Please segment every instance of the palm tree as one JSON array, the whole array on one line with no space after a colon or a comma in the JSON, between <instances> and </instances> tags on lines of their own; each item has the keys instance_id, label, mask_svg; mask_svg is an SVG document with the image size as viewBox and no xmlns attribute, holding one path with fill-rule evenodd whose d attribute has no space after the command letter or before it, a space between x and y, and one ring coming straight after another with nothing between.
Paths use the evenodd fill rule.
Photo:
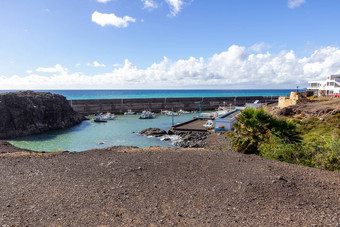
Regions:
<instances>
[{"instance_id":1,"label":"palm tree","mask_svg":"<svg viewBox=\"0 0 340 227\"><path fill-rule=\"evenodd\" d=\"M284 141L282 142L289 143L299 143L303 140L302 139L300 135L300 132L297 131L297 127L296 126L293 122L279 119L277 118L273 118L271 122L271 132Z\"/></svg>"},{"instance_id":2,"label":"palm tree","mask_svg":"<svg viewBox=\"0 0 340 227\"><path fill-rule=\"evenodd\" d=\"M257 110L254 108L245 108L237 118L238 122L234 124L233 146L236 151L247 154L258 154L258 144L270 138L271 135L274 134L288 143L293 143L300 142L301 139L294 123L279 119L275 118L271 115L269 113L265 112L263 108Z\"/></svg>"},{"instance_id":3,"label":"palm tree","mask_svg":"<svg viewBox=\"0 0 340 227\"><path fill-rule=\"evenodd\" d=\"M268 134L271 116L262 109L257 110L254 108L246 108L237 118L238 122L234 124L234 128L235 128L233 141L234 143L234 148L239 152L248 154L253 153L258 153L257 147L259 142L265 140L263 139L268 138Z\"/></svg>"}]
</instances>

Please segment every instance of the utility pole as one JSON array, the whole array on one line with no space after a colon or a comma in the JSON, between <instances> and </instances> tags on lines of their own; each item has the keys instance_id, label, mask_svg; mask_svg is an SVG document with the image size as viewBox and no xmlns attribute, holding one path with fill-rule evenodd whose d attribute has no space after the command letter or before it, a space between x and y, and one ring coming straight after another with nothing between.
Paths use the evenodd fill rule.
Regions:
<instances>
[{"instance_id":1,"label":"utility pole","mask_svg":"<svg viewBox=\"0 0 340 227\"><path fill-rule=\"evenodd\" d=\"M172 126L174 126L174 112L172 112Z\"/></svg>"},{"instance_id":2,"label":"utility pole","mask_svg":"<svg viewBox=\"0 0 340 227\"><path fill-rule=\"evenodd\" d=\"M174 112L172 107L172 113L171 111L172 119L172 126L174 126Z\"/></svg>"},{"instance_id":3,"label":"utility pole","mask_svg":"<svg viewBox=\"0 0 340 227\"><path fill-rule=\"evenodd\" d=\"M198 102L200 101L196 102L193 103L199 103L200 105L199 113L203 112L202 111L202 102ZM202 97L202 99L203 99L203 98Z\"/></svg>"}]
</instances>

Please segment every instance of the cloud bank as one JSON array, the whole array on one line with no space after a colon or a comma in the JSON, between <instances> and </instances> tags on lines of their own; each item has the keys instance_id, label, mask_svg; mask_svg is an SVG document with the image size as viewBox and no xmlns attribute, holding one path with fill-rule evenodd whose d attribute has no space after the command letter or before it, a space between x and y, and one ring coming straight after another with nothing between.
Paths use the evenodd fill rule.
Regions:
<instances>
[{"instance_id":1,"label":"cloud bank","mask_svg":"<svg viewBox=\"0 0 340 227\"><path fill-rule=\"evenodd\" d=\"M92 15L92 20L93 22L98 24L103 27L106 26L114 26L120 28L124 28L128 26L129 24L129 22L135 22L136 20L137 19L128 16L120 17L119 17L112 13L110 14L101 13L97 11L95 11Z\"/></svg>"},{"instance_id":2,"label":"cloud bank","mask_svg":"<svg viewBox=\"0 0 340 227\"><path fill-rule=\"evenodd\" d=\"M187 59L181 59L176 61L172 61L165 56L159 63L155 63L144 69L140 69L133 65L129 60L125 60L124 64L106 73L94 75L87 75L81 72L71 72L66 68L59 65L48 68L37 67L36 72L22 77L17 75L9 77L4 76L0 76L0 89L124 89L149 88L153 89L172 88L218 88L222 89L241 88L251 88L255 89L264 88L294 88L297 84L302 85L309 80L325 79L327 75L340 73L340 48L330 46L317 49L309 57L298 58L292 50L288 51L284 51L274 54L268 52L264 53L254 53L248 52L249 48L233 45L226 50L215 54L208 59L190 57Z\"/></svg>"}]
</instances>

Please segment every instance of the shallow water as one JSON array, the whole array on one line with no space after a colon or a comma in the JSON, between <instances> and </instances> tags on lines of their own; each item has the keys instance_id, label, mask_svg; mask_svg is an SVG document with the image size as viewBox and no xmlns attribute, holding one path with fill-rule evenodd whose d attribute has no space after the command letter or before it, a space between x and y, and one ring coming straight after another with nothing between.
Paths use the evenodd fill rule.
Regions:
<instances>
[{"instance_id":1,"label":"shallow water","mask_svg":"<svg viewBox=\"0 0 340 227\"><path fill-rule=\"evenodd\" d=\"M67 129L48 132L43 134L25 137L9 140L9 142L15 146L36 151L57 151L61 150L74 151L82 151L97 148L102 148L115 145L145 147L155 146L170 147L174 147L171 143L162 141L155 138L149 138L138 134L137 132L147 128L158 127L167 131L172 124L172 116L157 115L156 119L141 120L138 115L117 115L117 119L103 123L96 123L91 120L84 121L80 125ZM191 113L174 117L174 124L192 119L196 114Z\"/></svg>"}]
</instances>

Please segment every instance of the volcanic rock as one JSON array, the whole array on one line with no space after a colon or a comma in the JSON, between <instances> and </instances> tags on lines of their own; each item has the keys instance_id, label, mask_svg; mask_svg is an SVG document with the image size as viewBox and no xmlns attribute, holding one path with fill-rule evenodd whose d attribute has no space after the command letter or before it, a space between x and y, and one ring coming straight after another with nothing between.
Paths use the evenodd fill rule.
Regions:
<instances>
[{"instance_id":1,"label":"volcanic rock","mask_svg":"<svg viewBox=\"0 0 340 227\"><path fill-rule=\"evenodd\" d=\"M150 128L143 130L139 133L142 135L148 136L152 136L159 137L163 135L166 135L167 133L166 131L158 128Z\"/></svg>"},{"instance_id":2,"label":"volcanic rock","mask_svg":"<svg viewBox=\"0 0 340 227\"><path fill-rule=\"evenodd\" d=\"M63 129L80 123L84 119L81 115L74 111L64 96L50 93L48 92L41 92L26 91L22 92L12 92L0 94L0 114L1 118L0 125L0 139L6 139L42 133L46 132L50 130Z\"/></svg>"}]
</instances>

